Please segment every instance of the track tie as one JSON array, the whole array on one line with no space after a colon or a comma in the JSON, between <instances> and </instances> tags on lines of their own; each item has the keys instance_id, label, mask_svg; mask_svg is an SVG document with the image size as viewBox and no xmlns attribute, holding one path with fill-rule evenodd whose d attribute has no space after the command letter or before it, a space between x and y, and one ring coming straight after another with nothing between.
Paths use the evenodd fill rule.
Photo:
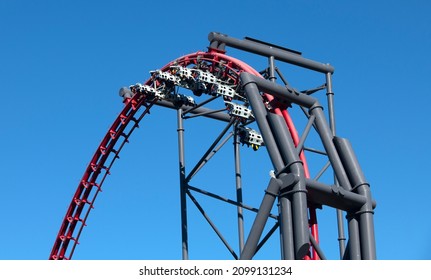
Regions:
<instances>
[{"instance_id":1,"label":"track tie","mask_svg":"<svg viewBox=\"0 0 431 280\"><path fill-rule=\"evenodd\" d=\"M84 180L82 180L81 183L85 189L88 189L90 185L88 181Z\"/></svg>"},{"instance_id":2,"label":"track tie","mask_svg":"<svg viewBox=\"0 0 431 280\"><path fill-rule=\"evenodd\" d=\"M77 244L79 244L79 243L76 238L75 238L71 236L66 236L62 235L59 237L62 242L65 242L67 239L72 240Z\"/></svg>"},{"instance_id":3,"label":"track tie","mask_svg":"<svg viewBox=\"0 0 431 280\"><path fill-rule=\"evenodd\" d=\"M116 139L117 131L116 131L112 129L109 131L109 132L111 139Z\"/></svg>"},{"instance_id":4,"label":"track tie","mask_svg":"<svg viewBox=\"0 0 431 280\"><path fill-rule=\"evenodd\" d=\"M105 166L100 167L98 164L92 163L90 165L92 170L94 171L92 172L100 172L100 169L104 169L109 175L111 174L109 170L110 169Z\"/></svg>"},{"instance_id":5,"label":"track tie","mask_svg":"<svg viewBox=\"0 0 431 280\"><path fill-rule=\"evenodd\" d=\"M91 201L85 200L87 199L81 199L83 200L76 198L74 200L75 204L79 206L83 203L85 204L86 203L92 206L91 207L93 210L94 206L93 208Z\"/></svg>"},{"instance_id":6,"label":"track tie","mask_svg":"<svg viewBox=\"0 0 431 280\"><path fill-rule=\"evenodd\" d=\"M131 100L132 110L135 111L138 109L137 104L139 103L135 100Z\"/></svg>"},{"instance_id":7,"label":"track tie","mask_svg":"<svg viewBox=\"0 0 431 280\"><path fill-rule=\"evenodd\" d=\"M102 190L99 184L98 184L94 182L89 182L85 180L82 180L81 183L85 189L89 189L91 185L92 188L93 186L97 187L100 192L102 192Z\"/></svg>"},{"instance_id":8,"label":"track tie","mask_svg":"<svg viewBox=\"0 0 431 280\"><path fill-rule=\"evenodd\" d=\"M56 255L52 255L52 259L55 260L69 260L69 258L65 258L64 255L59 255L61 256Z\"/></svg>"},{"instance_id":9,"label":"track tie","mask_svg":"<svg viewBox=\"0 0 431 280\"><path fill-rule=\"evenodd\" d=\"M123 125L126 124L127 116L126 116L122 114L120 116L120 120Z\"/></svg>"},{"instance_id":10,"label":"track tie","mask_svg":"<svg viewBox=\"0 0 431 280\"><path fill-rule=\"evenodd\" d=\"M96 172L98 168L98 165L94 163L91 163L90 165L92 170L94 171L92 172Z\"/></svg>"},{"instance_id":11,"label":"track tie","mask_svg":"<svg viewBox=\"0 0 431 280\"><path fill-rule=\"evenodd\" d=\"M85 227L86 225L84 222L84 220L78 217L73 217L69 216L68 218L67 216L67 221L68 219L69 223L72 223L73 221L77 221L81 222Z\"/></svg>"}]
</instances>

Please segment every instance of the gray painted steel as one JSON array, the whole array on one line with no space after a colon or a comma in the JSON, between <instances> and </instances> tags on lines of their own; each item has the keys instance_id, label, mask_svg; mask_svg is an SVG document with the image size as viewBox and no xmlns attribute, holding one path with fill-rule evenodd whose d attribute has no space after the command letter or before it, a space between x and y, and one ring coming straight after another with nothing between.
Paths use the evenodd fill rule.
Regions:
<instances>
[{"instance_id":1,"label":"gray painted steel","mask_svg":"<svg viewBox=\"0 0 431 280\"><path fill-rule=\"evenodd\" d=\"M279 151L275 138L267 120L267 112L257 88L255 84L251 83L244 85L247 97L253 110L256 120L273 165L276 170L282 170L284 167L284 163ZM270 184L262 202L259 212L256 218L249 236L253 238L248 238L243 251L241 255L241 259L251 259L255 253L258 242L271 209L277 195L280 190L281 186L280 184L276 190L274 183ZM283 217L288 217L288 219L282 219L281 227L281 231L284 232L282 240L282 257L286 259L293 259L294 257L293 235L292 234L293 230L290 205L289 201L284 201L280 212Z\"/></svg>"},{"instance_id":2,"label":"gray painted steel","mask_svg":"<svg viewBox=\"0 0 431 280\"><path fill-rule=\"evenodd\" d=\"M281 180L271 178L265 193L264 198L260 206L257 214L243 249L240 256L240 260L248 260L252 259L256 251L259 241L261 237L268 218L270 212L275 200L278 195L278 192L282 184Z\"/></svg>"},{"instance_id":3,"label":"gray painted steel","mask_svg":"<svg viewBox=\"0 0 431 280\"><path fill-rule=\"evenodd\" d=\"M303 259L308 252L311 245L322 260L326 258L322 249L310 233L308 221L308 203L327 206L337 209L338 237L341 259L376 259L376 251L373 215L376 203L372 198L369 185L364 176L349 141L335 136L334 95L332 89L332 74L335 70L332 66L303 58L300 54L281 47L255 40L241 40L213 32L208 35L211 49L223 50L228 46L263 56L268 58L267 80L247 73L240 73L240 85L263 139L264 144L276 174L270 179L258 209L244 205L242 199L241 163L240 159L239 140L237 132L239 122L222 110L213 110L203 106L216 99L216 95L196 106L177 106L167 101L157 101L158 105L178 110L178 134L181 210L183 259L189 259L187 225L187 195L191 199L234 257L245 260L253 258L256 253L278 227L280 234L280 250L282 259ZM235 170L236 201L231 200L190 186L189 181L200 169L227 141L233 135ZM187 176L185 170L184 131L182 120L193 117L205 117L229 123ZM237 206L239 254L235 252L193 196L190 191L196 191ZM325 74L329 120L324 116L323 107L316 97L308 95L325 86L302 93L292 88L275 65L279 61L284 62ZM292 136L282 117L272 112L270 107L265 105L263 93L271 95L283 103L300 106L308 120L297 147L293 142ZM328 164L324 166L314 180L306 178L303 164L299 156L302 151L317 153L328 158ZM317 133L325 151L320 151L305 146L306 139L313 128ZM244 233L243 209L257 211L256 216L249 233ZM334 184L325 184L318 180L329 166L334 173ZM264 237L264 229L270 217L279 220ZM229 129L234 130L214 151L216 146ZM278 217L270 212L278 198ZM284 86L275 83L277 74L285 84ZM346 220L349 236L345 237L344 226ZM347 212L346 219L343 218L342 210Z\"/></svg>"},{"instance_id":4,"label":"gray painted steel","mask_svg":"<svg viewBox=\"0 0 431 280\"><path fill-rule=\"evenodd\" d=\"M356 216L358 217L360 230L360 239L362 258L367 260L372 259L376 259L374 228L373 215L374 214L373 205L369 184L366 180L358 162L356 155L354 153L350 143L347 139L335 137L334 141L340 153L343 163L348 171L348 175L354 187L354 191L366 199L366 203L356 212Z\"/></svg>"},{"instance_id":5,"label":"gray painted steel","mask_svg":"<svg viewBox=\"0 0 431 280\"><path fill-rule=\"evenodd\" d=\"M189 259L188 250L188 238L187 215L187 202L186 200L187 186L185 178L186 175L185 166L184 137L184 132L182 114L182 110L178 108L177 113L177 125L178 139L179 161L180 187L180 196L181 218L181 224L182 246L182 259L185 260Z\"/></svg>"},{"instance_id":6,"label":"gray painted steel","mask_svg":"<svg viewBox=\"0 0 431 280\"><path fill-rule=\"evenodd\" d=\"M332 73L326 73L326 78L327 100L328 106L329 124L332 132L332 136L336 136L336 124L335 120L334 99L334 93L332 87ZM344 258L345 248L345 234L344 225L343 214L341 209L337 209L337 219L338 237L340 252L340 258ZM335 175L334 180L336 185L339 185Z\"/></svg>"},{"instance_id":7,"label":"gray painted steel","mask_svg":"<svg viewBox=\"0 0 431 280\"><path fill-rule=\"evenodd\" d=\"M271 125L273 133L278 144L279 149L287 170L288 174L292 174L295 178L295 184L288 186L283 186L280 190L279 199L283 207L283 200L288 200L291 204L292 218L294 238L295 258L298 259L302 259L307 253L309 249L309 238L308 215L306 190L304 169L296 150L294 143L285 123L284 119L280 116L270 113L268 119Z\"/></svg>"},{"instance_id":8,"label":"gray painted steel","mask_svg":"<svg viewBox=\"0 0 431 280\"><path fill-rule=\"evenodd\" d=\"M260 55L268 57L272 56L276 59L285 62L302 67L312 70L324 73L334 73L334 68L330 65L321 63L308 59L304 58L297 54L290 51L273 46L249 40L241 40L224 35L219 33L212 32L208 34L208 39L211 43L211 47L216 48L223 49L224 45L232 47Z\"/></svg>"},{"instance_id":9,"label":"gray painted steel","mask_svg":"<svg viewBox=\"0 0 431 280\"><path fill-rule=\"evenodd\" d=\"M298 95L292 92L294 91L286 88L250 74L243 72L241 75L241 80L247 91L246 85L253 83L257 84L258 89L286 101L308 108L310 114L316 116L315 124L329 158L338 180L341 184L341 186L347 190L352 190L348 178L332 140L333 136L323 113L322 107L316 98L306 95Z\"/></svg>"},{"instance_id":10,"label":"gray painted steel","mask_svg":"<svg viewBox=\"0 0 431 280\"><path fill-rule=\"evenodd\" d=\"M242 204L243 200L241 173L241 167L240 148L240 144L239 137L237 132L237 128L235 125L234 134L234 150L235 172L235 176L236 194L237 202ZM238 223L238 236L239 248L239 252L242 252L244 247L244 221L243 208L239 206L237 207Z\"/></svg>"},{"instance_id":11,"label":"gray painted steel","mask_svg":"<svg viewBox=\"0 0 431 280\"><path fill-rule=\"evenodd\" d=\"M297 94L294 90L279 85L247 73L241 73L241 81L246 91L247 96L254 95L260 91L270 94L282 100L308 108L310 116L315 116L314 124L330 161L336 176L336 180L340 183L342 188L350 194L352 190L352 185L345 169L346 164L350 173L355 171L349 170L357 164L352 162L351 155L345 156L350 160L344 159L347 163L343 165L339 152L335 146L333 140L333 133L329 126L323 113L322 107L317 99L310 96ZM349 259L361 259L362 257L359 227L357 219L349 211L348 226L350 239L349 246ZM364 209L367 214L363 216L366 224L363 232L367 233L366 242L368 246L362 245L366 254L363 258L374 259L373 250L375 250L374 241L367 240L375 238L370 228L372 223L369 217L369 207L372 207L372 202L370 198ZM276 129L266 128L268 130L267 134L272 133L277 140L290 138L287 135L280 136L283 130L280 125ZM276 123L270 114L264 121L269 120L271 124ZM368 192L365 188L361 188L363 194L366 198ZM292 153L297 156L297 150L283 153L285 155ZM295 164L294 160L291 157L286 164ZM294 232L298 233L299 230L294 221ZM260 115L267 115L267 112L261 112ZM293 210L294 214L302 212ZM275 165L273 166L278 170L281 170ZM260 120L257 117L258 126ZM255 103L257 97L254 96ZM303 225L299 224L299 229ZM295 215L293 219L295 222ZM334 204L334 202L329 203Z\"/></svg>"}]
</instances>

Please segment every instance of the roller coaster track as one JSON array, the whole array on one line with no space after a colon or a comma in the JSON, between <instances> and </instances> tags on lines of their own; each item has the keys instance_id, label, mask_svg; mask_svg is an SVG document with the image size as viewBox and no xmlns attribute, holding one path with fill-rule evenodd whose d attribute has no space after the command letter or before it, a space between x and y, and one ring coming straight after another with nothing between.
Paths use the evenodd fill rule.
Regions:
<instances>
[{"instance_id":1,"label":"roller coaster track","mask_svg":"<svg viewBox=\"0 0 431 280\"><path fill-rule=\"evenodd\" d=\"M53 260L67 260L72 258L95 201L113 165L119 157L121 151L141 121L156 106L167 107L196 116L203 116L227 122L239 129L240 141L256 149L264 145L269 137L262 132L262 136L256 131L248 129L246 125L259 120L259 114L246 88L259 83L254 81L244 82L246 73L263 80L262 75L245 63L225 54L224 46L220 46L219 34L210 33L211 46L207 52L196 52L176 59L159 69L151 72L151 77L143 84L139 83L119 91L123 98L124 106L98 146L79 183L62 222L49 258ZM259 101L265 109L282 119L294 146L299 149L298 153L302 178L302 182L311 181L303 148L304 136L300 138L286 108L291 102L286 102L272 93L263 93ZM319 238L316 214L316 208L319 204L308 198L307 209L308 207L307 224L310 237L305 233L306 243L312 244L301 249L295 242L295 255L285 258L318 259L325 257L319 247ZM284 161L282 166L275 166L274 182L283 185L287 180L284 171L297 163ZM302 66L303 60L296 61L300 54L281 48L282 53L290 56L294 59L280 57L277 53L269 59L288 59L290 63ZM196 96L210 96L207 100L197 105L192 96L188 96L178 93L178 88L184 88L190 91ZM203 106L217 99L223 99L225 106L219 110L208 109ZM278 47L250 39L246 41L260 47L264 46L277 51ZM273 83L274 69L273 64L263 76ZM286 196L297 197L306 190L292 190ZM305 68L321 67L305 61ZM247 240L246 246L255 253L256 248L247 244L254 242ZM310 119L308 129L312 126L315 116L307 115ZM325 75L330 72L331 68L325 68ZM189 189L185 192L193 199ZM284 193L282 185L278 190ZM247 207L239 202L235 202L238 205ZM187 186L189 178L185 178ZM261 213L260 208L255 212ZM290 89L286 83L285 88ZM234 259L238 257L233 253ZM316 201L321 202L317 197Z\"/></svg>"}]
</instances>

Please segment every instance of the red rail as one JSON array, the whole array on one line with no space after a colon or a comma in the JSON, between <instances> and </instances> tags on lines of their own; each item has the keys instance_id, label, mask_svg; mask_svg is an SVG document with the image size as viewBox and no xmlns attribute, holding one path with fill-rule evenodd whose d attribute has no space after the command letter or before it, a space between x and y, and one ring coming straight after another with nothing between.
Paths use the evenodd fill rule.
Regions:
<instances>
[{"instance_id":1,"label":"red rail","mask_svg":"<svg viewBox=\"0 0 431 280\"><path fill-rule=\"evenodd\" d=\"M112 166L119 157L119 154L133 132L138 126L143 117L149 112L150 108L154 105L155 101L149 102L144 94L136 94L132 98L125 100L125 106L116 119L106 134L97 148L80 182L67 210L53 246L49 259L56 260L71 259L84 227L90 212L105 180ZM208 63L209 72L220 71L219 66L223 64L223 78L237 84L239 83L239 74L244 71L256 75L261 76L258 72L248 65L241 61L214 50L207 52L199 52L184 56L173 61L168 64L161 69L163 72L169 70L170 66L175 65L186 67L191 64L197 65L203 61ZM295 145L299 142L298 135L291 119L285 108L275 108L274 112L279 115L283 116L292 135ZM318 235L315 208L310 207L310 223L311 233L317 241ZM305 156L301 152L301 159L304 165L306 176L309 177ZM314 259L318 259L317 254L310 252L310 258ZM265 97L271 102L272 96L266 94ZM152 79L148 79L145 84L150 85Z\"/></svg>"}]
</instances>

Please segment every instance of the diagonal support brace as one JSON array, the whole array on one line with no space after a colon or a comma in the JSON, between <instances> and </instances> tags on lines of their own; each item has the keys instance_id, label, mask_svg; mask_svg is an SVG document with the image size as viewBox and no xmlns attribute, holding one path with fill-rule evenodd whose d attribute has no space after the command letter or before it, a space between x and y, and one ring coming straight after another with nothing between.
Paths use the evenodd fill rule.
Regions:
<instances>
[{"instance_id":1,"label":"diagonal support brace","mask_svg":"<svg viewBox=\"0 0 431 280\"><path fill-rule=\"evenodd\" d=\"M258 244L263 232L265 226L269 217L271 209L278 194L281 189L290 186L294 185L297 179L293 174L288 174L279 178L272 178L270 180L260 207L249 234L243 250L241 253L240 258L242 260L247 260L252 259L256 251Z\"/></svg>"}]
</instances>

